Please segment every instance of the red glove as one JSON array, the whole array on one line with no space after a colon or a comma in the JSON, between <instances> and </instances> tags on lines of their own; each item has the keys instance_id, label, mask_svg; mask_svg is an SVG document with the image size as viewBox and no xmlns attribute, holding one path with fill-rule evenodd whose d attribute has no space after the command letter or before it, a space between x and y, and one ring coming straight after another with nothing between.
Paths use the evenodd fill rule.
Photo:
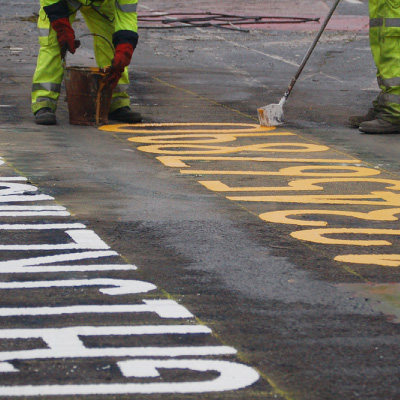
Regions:
<instances>
[{"instance_id":1,"label":"red glove","mask_svg":"<svg viewBox=\"0 0 400 400\"><path fill-rule=\"evenodd\" d=\"M76 50L75 38L75 34L73 29L70 23L68 18L59 18L52 22L51 23L52 28L56 31L58 40L61 50L65 49L69 50L73 55Z\"/></svg>"},{"instance_id":2,"label":"red glove","mask_svg":"<svg viewBox=\"0 0 400 400\"><path fill-rule=\"evenodd\" d=\"M112 66L110 67L109 74L107 80L110 84L111 88L114 90L117 85L126 66L130 64L134 49L132 45L128 43L117 44L117 46L115 49L115 55L112 61Z\"/></svg>"}]
</instances>

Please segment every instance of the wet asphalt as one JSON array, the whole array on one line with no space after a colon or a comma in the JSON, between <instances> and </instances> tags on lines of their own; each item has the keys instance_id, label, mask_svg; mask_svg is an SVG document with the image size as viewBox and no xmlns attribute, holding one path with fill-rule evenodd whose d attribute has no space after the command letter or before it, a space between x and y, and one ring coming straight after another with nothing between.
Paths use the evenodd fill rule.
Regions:
<instances>
[{"instance_id":1,"label":"wet asphalt","mask_svg":"<svg viewBox=\"0 0 400 400\"><path fill-rule=\"evenodd\" d=\"M55 127L35 126L29 108L31 80L37 48L34 23L26 19L38 9L25 1L20 7L4 5L0 31L0 155L6 161L1 176L25 177L40 193L55 198L45 205L64 207L70 216L1 216L3 224L82 223L117 253L112 258L48 263L61 270L12 272L12 260L72 254L73 250L4 250L0 253L3 282L17 282L102 279L141 280L157 286L148 293L106 297L92 287L1 290L0 307L20 309L43 307L100 306L141 304L143 300L170 299L192 312L194 318L162 320L153 314L105 313L0 316L1 330L26 330L88 326L104 327L119 326L190 325L210 327L211 335L88 335L83 341L87 349L230 346L237 354L191 356L192 360L221 360L248 366L260 376L256 382L236 390L211 389L202 393L114 393L101 392L102 384L189 382L209 381L217 376L216 371L195 372L189 368L161 369L161 377L124 378L116 362L131 360L130 355L99 357L50 357L44 360L29 357L23 361L12 355L5 358L20 372L1 372L1 398L60 398L62 389L47 395L29 391L31 386L96 385L101 389L88 395L66 394L66 398L233 399L399 399L399 265L378 265L371 256L399 253L398 219L348 218L343 212L355 214L399 207L395 185L399 172L399 135L363 135L347 126L347 116L365 111L378 92L366 31L326 31L285 107L286 124L274 131L258 130L257 107L279 101L316 31L260 29L242 32L213 28L141 30L132 68L130 93L133 107L144 115L143 127L105 128L73 126L68 123L68 108L62 93ZM71 243L59 229L42 232L31 229L2 232L2 245ZM314 183L324 188L312 191L279 191L297 179L328 179L312 166L322 164L332 174L359 167L359 181ZM393 244L362 245L316 241L307 235L299 239L293 232L325 228L314 220L327 222L329 228L376 231L341 232L343 240L386 240ZM38 339L9 339L0 340L0 352L22 351L47 347ZM272 213L297 210L322 211L320 216L295 214L290 217L312 225L305 226L271 222ZM367 2L342 2L337 15L367 16ZM76 62L91 63L90 43L84 43ZM88 268L97 265L136 265L137 270ZM164 10L157 0L148 1L142 11ZM281 172L284 168L308 166L308 174ZM336 260L337 256L366 255L362 262ZM247 10L269 12L261 2L253 1ZM227 11L246 13L235 1L225 5ZM316 15L324 15L330 3L317 2ZM227 140L222 129L235 129L238 136ZM193 10L211 10L211 2L201 2ZM163 355L163 360L186 360L188 356ZM165 9L192 10L177 2ZM274 13L288 11L274 2ZM43 203L25 199L23 204L37 206ZM228 190L215 189L215 182L222 182ZM77 32L85 32L84 24L78 20ZM168 161L163 156L189 158ZM296 2L295 12L301 12L301 1ZM319 145L309 152L294 151ZM265 152L265 145L280 144ZM6 198L4 204L21 205ZM280 159L259 162L260 157Z\"/></svg>"}]
</instances>

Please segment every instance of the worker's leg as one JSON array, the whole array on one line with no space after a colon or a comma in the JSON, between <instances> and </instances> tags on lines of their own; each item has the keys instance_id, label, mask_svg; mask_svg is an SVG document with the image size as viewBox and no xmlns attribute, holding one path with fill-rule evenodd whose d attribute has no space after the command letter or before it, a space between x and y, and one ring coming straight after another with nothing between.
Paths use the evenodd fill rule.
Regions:
<instances>
[{"instance_id":1,"label":"worker's leg","mask_svg":"<svg viewBox=\"0 0 400 400\"><path fill-rule=\"evenodd\" d=\"M369 0L370 30L369 28L370 46L371 50L375 63L377 67L377 74L378 82L380 81L379 74L380 44L379 38L381 33L383 19L382 18L381 7L383 0ZM353 115L348 118L348 122L351 127L358 128L363 122L370 121L376 119L379 112L378 98L373 101L372 106L365 115Z\"/></svg>"},{"instance_id":2,"label":"worker's leg","mask_svg":"<svg viewBox=\"0 0 400 400\"><path fill-rule=\"evenodd\" d=\"M370 46L377 70L377 74L378 84L380 84L380 73L379 69L380 57L380 40L383 24L383 16L384 10L383 4L385 0L369 0L369 9L370 23L369 34ZM378 98L373 103L373 109L377 114L379 111Z\"/></svg>"},{"instance_id":3,"label":"worker's leg","mask_svg":"<svg viewBox=\"0 0 400 400\"><path fill-rule=\"evenodd\" d=\"M360 131L366 133L400 133L400 0L370 0L371 23L370 36L371 48L377 68L377 74L378 82L381 92L374 104L374 108L377 112L377 116L374 120L360 123Z\"/></svg>"},{"instance_id":4,"label":"worker's leg","mask_svg":"<svg viewBox=\"0 0 400 400\"><path fill-rule=\"evenodd\" d=\"M378 68L378 82L382 91L378 98L379 118L395 124L400 124L400 0L386 0L381 2L381 6L378 12L379 19L383 20L378 39L375 34L373 38L379 44L374 44L375 50L375 57Z\"/></svg>"},{"instance_id":5,"label":"worker's leg","mask_svg":"<svg viewBox=\"0 0 400 400\"><path fill-rule=\"evenodd\" d=\"M60 49L56 33L50 26L50 22L45 12L41 0L41 7L38 20L39 38L40 49L38 56L36 69L33 77L32 92L32 111L35 115L40 109L49 108L53 111L56 110L61 88L61 84L63 77L63 68L61 62ZM72 23L73 17L71 15L70 19Z\"/></svg>"},{"instance_id":6,"label":"worker's leg","mask_svg":"<svg viewBox=\"0 0 400 400\"><path fill-rule=\"evenodd\" d=\"M94 48L96 60L99 67L103 67L110 66L114 55L114 48L108 44L112 42L112 38L114 31L114 22L113 24L115 1L106 0L97 10L104 16L100 15L93 7L86 7L81 10L87 24L91 32L105 37L109 43L100 37L94 36ZM129 85L128 69L126 68L120 79L117 86L113 92L110 110L111 113L116 110L130 105L130 99L127 93Z\"/></svg>"},{"instance_id":7,"label":"worker's leg","mask_svg":"<svg viewBox=\"0 0 400 400\"><path fill-rule=\"evenodd\" d=\"M32 110L35 114L40 108L49 108L55 111L57 107L57 103L60 92L63 73L63 69L61 63L60 50L56 34L50 27L50 23L45 11L41 7L39 14L38 23L40 48L37 61L37 66L33 77L32 92Z\"/></svg>"},{"instance_id":8,"label":"worker's leg","mask_svg":"<svg viewBox=\"0 0 400 400\"><path fill-rule=\"evenodd\" d=\"M369 35L371 51L376 65L377 69L379 69L379 65L380 57L380 37L383 25L383 9L382 5L385 0L369 0L369 14L370 20ZM378 71L379 76L379 70Z\"/></svg>"}]
</instances>

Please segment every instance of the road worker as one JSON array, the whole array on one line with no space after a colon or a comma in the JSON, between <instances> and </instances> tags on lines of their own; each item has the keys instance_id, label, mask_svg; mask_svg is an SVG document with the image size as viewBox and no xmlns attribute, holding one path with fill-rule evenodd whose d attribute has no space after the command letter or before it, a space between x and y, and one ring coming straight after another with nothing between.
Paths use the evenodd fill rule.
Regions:
<instances>
[{"instance_id":1,"label":"road worker","mask_svg":"<svg viewBox=\"0 0 400 400\"><path fill-rule=\"evenodd\" d=\"M349 118L349 123L354 127L359 127L359 130L364 133L400 133L400 0L369 0L370 26L370 46L377 69L377 76L378 82L381 92L375 100L365 116L353 116Z\"/></svg>"},{"instance_id":2,"label":"road worker","mask_svg":"<svg viewBox=\"0 0 400 400\"><path fill-rule=\"evenodd\" d=\"M75 34L71 25L78 10L81 12L90 31L103 36L113 44L115 49L115 56L112 48L100 37L94 36L94 49L96 61L99 67L111 66L108 79L113 89L112 99L108 117L111 120L129 123L141 122L141 114L131 110L129 97L126 92L129 82L127 66L130 64L133 53L138 41L137 26L137 0L40 0L40 9L38 21L40 50L38 57L36 70L33 77L32 94L32 110L34 114L36 123L42 125L53 125L57 122L55 113L64 72L61 59L62 52L68 51L73 54L79 44L75 39Z\"/></svg>"}]
</instances>

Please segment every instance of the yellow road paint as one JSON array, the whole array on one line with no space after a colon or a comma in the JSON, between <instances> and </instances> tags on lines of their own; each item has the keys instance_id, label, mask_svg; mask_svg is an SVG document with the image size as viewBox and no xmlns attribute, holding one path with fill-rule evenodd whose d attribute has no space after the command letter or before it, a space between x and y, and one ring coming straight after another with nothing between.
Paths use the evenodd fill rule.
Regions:
<instances>
[{"instance_id":1,"label":"yellow road paint","mask_svg":"<svg viewBox=\"0 0 400 400\"><path fill-rule=\"evenodd\" d=\"M255 157L212 157L178 156L161 156L156 158L166 166L174 168L178 168L191 167L182 161L203 161L207 162L212 161L232 161L236 162L240 161L245 162L271 162L294 163L337 163L341 164L350 163L360 163L359 160L322 159L304 158L277 158Z\"/></svg>"},{"instance_id":2,"label":"yellow road paint","mask_svg":"<svg viewBox=\"0 0 400 400\"><path fill-rule=\"evenodd\" d=\"M191 134L200 132L203 133L219 133L217 134L226 133L244 133L269 132L277 129L273 127L264 127L257 124L224 123L141 123L133 125L127 124L105 125L98 128L101 130L119 133L148 134L173 134L182 133ZM163 129L159 130L150 129L148 128L183 127L198 127L202 127L199 129L173 129L167 130ZM236 129L215 129L216 128L221 127L225 128L229 126L241 128ZM212 129L204 129L203 127L215 127ZM282 132L278 133L282 135Z\"/></svg>"},{"instance_id":3,"label":"yellow road paint","mask_svg":"<svg viewBox=\"0 0 400 400\"><path fill-rule=\"evenodd\" d=\"M258 215L261 219L267 222L304 226L327 226L329 222L312 220L302 220L290 218L288 216L311 215L331 215L342 216L373 221L396 221L399 219L393 215L400 214L400 208L395 208L393 209L386 209L373 211L368 213L347 211L327 210L289 210L269 212Z\"/></svg>"},{"instance_id":4,"label":"yellow road paint","mask_svg":"<svg viewBox=\"0 0 400 400\"><path fill-rule=\"evenodd\" d=\"M302 179L289 182L287 187L230 187L220 181L198 181L203 185L212 191L221 192L244 192L277 191L317 191L324 190L324 187L315 185L319 183L337 183L341 182L348 183L360 182L365 183L380 183L387 184L386 189L400 190L400 179L399 181L387 179L363 178L329 178L327 179ZM165 165L171 166L168 161L164 162L161 160ZM177 166L182 167L177 161ZM175 160L171 160L171 163L174 167L173 161ZM187 166L183 162L183 166ZM165 157L159 157L160 159Z\"/></svg>"},{"instance_id":5,"label":"yellow road paint","mask_svg":"<svg viewBox=\"0 0 400 400\"><path fill-rule=\"evenodd\" d=\"M219 178L211 180L198 180L202 185L214 192L231 193L228 200L264 204L325 204L324 210L312 208L279 210L259 213L259 218L266 222L302 226L325 227L340 222L340 226L292 232L291 236L300 240L327 245L367 246L392 245L389 241L359 239L359 235L391 235L400 236L400 231L391 229L348 228L343 226L343 216L373 223L397 221L400 211L400 180L376 177L382 173L377 169L360 165L362 161L351 158L337 157L315 158L313 154L332 151L329 147L308 141L293 133L252 124L222 123L145 123L133 125L122 124L103 127L99 129L125 135L135 135L125 139L131 142L141 144L137 149L143 152L155 154L160 162L169 168L178 168L182 175L226 176L229 183L224 182ZM400 267L400 255L369 255L337 255L334 260L344 263ZM232 196L239 192L273 192L267 196L254 195ZM200 169L191 166L191 162L207 163L209 169ZM268 186L268 177L283 178L278 187L275 181ZM310 192L323 190L322 194L293 195L293 192ZM252 176L258 184L251 186L242 183ZM375 208L364 212L353 208L360 205ZM223 162L230 162L228 169L215 168ZM362 276L343 264L344 269L357 276ZM286 164L302 164L280 168L279 163ZM341 186L347 191L351 194L340 194ZM265 157L263 153L269 153L272 157ZM240 168L246 162L246 170ZM348 236L357 235L357 240ZM231 168L232 163L238 170Z\"/></svg>"},{"instance_id":6,"label":"yellow road paint","mask_svg":"<svg viewBox=\"0 0 400 400\"><path fill-rule=\"evenodd\" d=\"M181 174L208 175L243 175L288 176L335 177L359 177L379 175L380 171L364 167L340 166L326 166L318 165L316 166L303 166L282 168L278 172L270 171L248 171L238 170L234 171L214 170L181 170ZM331 171L335 169L341 171L351 171L349 172L328 172L324 173L320 172L303 172L309 170L326 170Z\"/></svg>"},{"instance_id":7,"label":"yellow road paint","mask_svg":"<svg viewBox=\"0 0 400 400\"><path fill-rule=\"evenodd\" d=\"M203 133L199 134L197 133L188 135L184 134L150 136L132 137L127 140L129 141L139 143L162 144L172 144L181 145L202 143L200 144L219 143L223 143L236 141L238 138L251 137L266 137L289 136L294 136L290 133L277 133L274 132L270 133L241 133L233 134Z\"/></svg>"},{"instance_id":8,"label":"yellow road paint","mask_svg":"<svg viewBox=\"0 0 400 400\"><path fill-rule=\"evenodd\" d=\"M348 245L357 246L387 246L392 245L392 243L384 240L360 240L340 239L328 238L324 235L343 234L350 235L348 234L361 235L393 235L400 236L400 230L382 229L368 229L346 228L324 228L322 229L317 229L292 232L291 236L298 239L310 242L324 244Z\"/></svg>"},{"instance_id":9,"label":"yellow road paint","mask_svg":"<svg viewBox=\"0 0 400 400\"><path fill-rule=\"evenodd\" d=\"M189 154L227 154L245 152L258 152L295 153L299 152L303 153L318 152L322 152L330 149L325 146L320 146L312 144L294 143L266 143L244 146L239 146L235 147L231 146L208 146L205 144L190 144L190 142L186 142L184 144L178 143L168 143L156 145L142 146L137 149L146 153L182 155ZM191 150L176 150L177 148L184 149L193 149ZM129 140L133 141L133 137ZM204 141L201 143L208 143Z\"/></svg>"},{"instance_id":10,"label":"yellow road paint","mask_svg":"<svg viewBox=\"0 0 400 400\"><path fill-rule=\"evenodd\" d=\"M374 265L390 267L400 267L400 254L371 254L353 255L343 255L335 257L335 261L337 261L346 263L359 264Z\"/></svg>"},{"instance_id":11,"label":"yellow road paint","mask_svg":"<svg viewBox=\"0 0 400 400\"><path fill-rule=\"evenodd\" d=\"M368 195L332 195L328 194L324 195L303 195L281 196L246 196L226 197L229 199L235 201L258 202L290 203L315 204L335 204L358 205L394 206L400 206L400 194L396 194L391 192L382 192L373 192Z\"/></svg>"}]
</instances>

